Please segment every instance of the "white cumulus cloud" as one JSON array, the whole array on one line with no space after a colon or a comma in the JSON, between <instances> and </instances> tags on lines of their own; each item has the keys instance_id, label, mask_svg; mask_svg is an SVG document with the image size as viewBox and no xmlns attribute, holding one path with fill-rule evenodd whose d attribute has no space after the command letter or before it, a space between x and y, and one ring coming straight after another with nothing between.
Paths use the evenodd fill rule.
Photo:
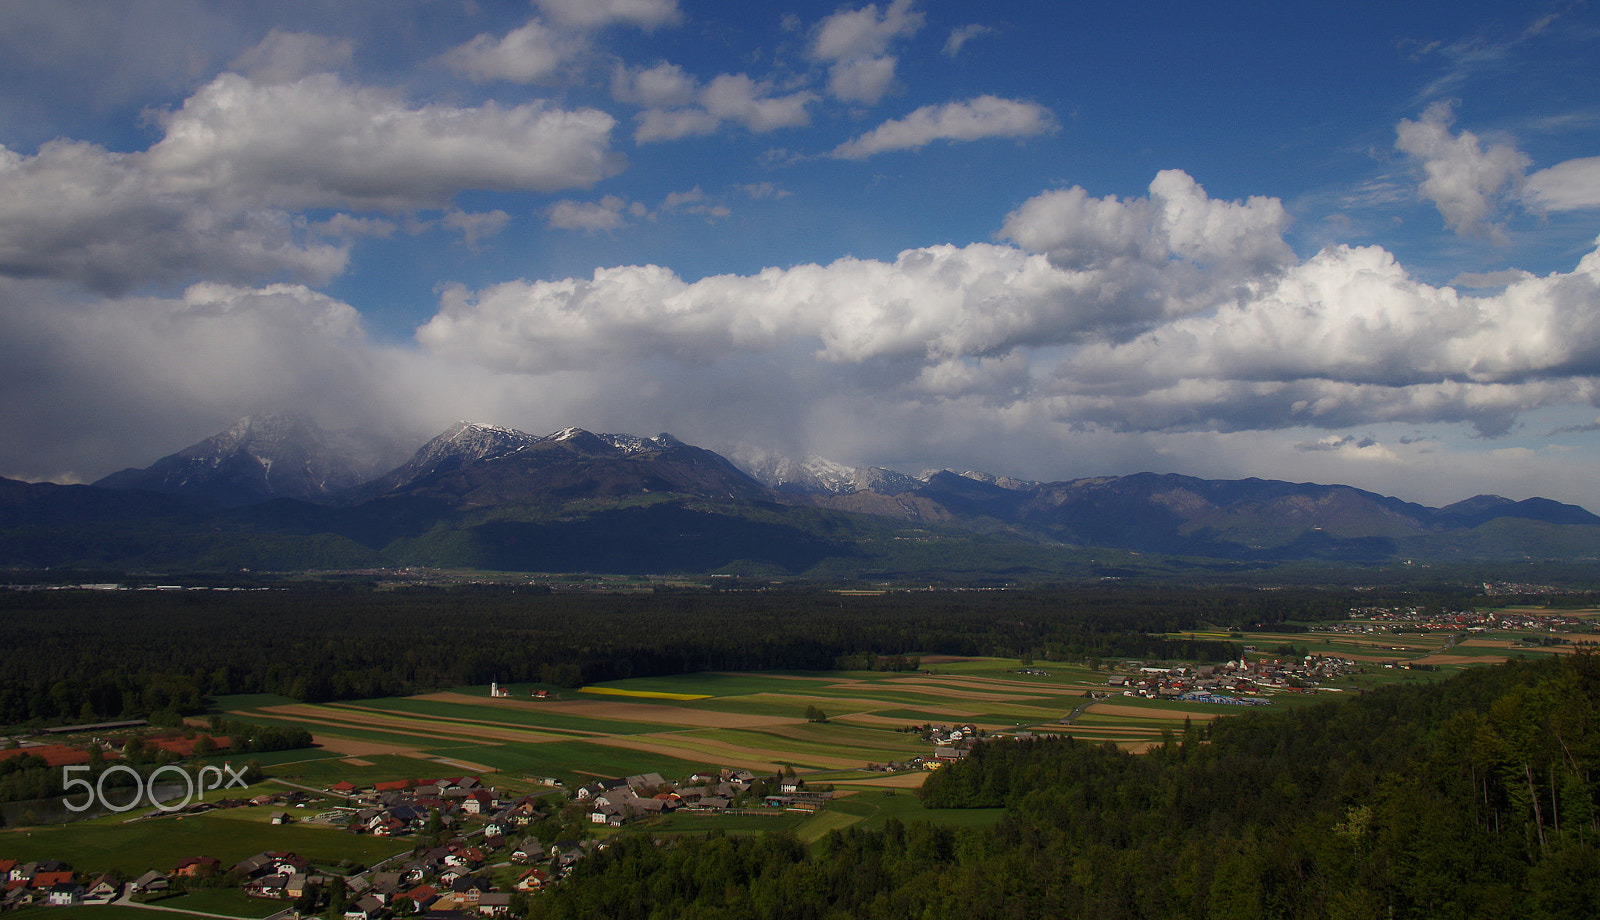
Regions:
<instances>
[{"instance_id":1,"label":"white cumulus cloud","mask_svg":"<svg viewBox=\"0 0 1600 920\"><path fill-rule=\"evenodd\" d=\"M1034 103L985 95L970 100L922 107L903 118L885 122L869 132L840 145L832 151L832 156L842 159L862 159L889 151L916 149L938 140L967 141L1000 137L1018 138L1050 133L1059 127L1050 109Z\"/></svg>"},{"instance_id":2,"label":"white cumulus cloud","mask_svg":"<svg viewBox=\"0 0 1600 920\"><path fill-rule=\"evenodd\" d=\"M829 90L834 97L842 101L875 104L885 96L894 84L895 74L898 59L891 55L843 61L830 68Z\"/></svg>"},{"instance_id":3,"label":"white cumulus cloud","mask_svg":"<svg viewBox=\"0 0 1600 920\"><path fill-rule=\"evenodd\" d=\"M450 209L442 219L443 225L448 229L461 234L463 242L470 247L475 246L479 241L499 234L510 221L510 215L499 209L483 212L469 212L458 209Z\"/></svg>"},{"instance_id":4,"label":"white cumulus cloud","mask_svg":"<svg viewBox=\"0 0 1600 920\"><path fill-rule=\"evenodd\" d=\"M538 19L534 19L498 38L488 34L480 34L469 41L446 52L440 59L448 67L478 82L501 80L517 83L531 83L546 80L556 74L563 65L587 50L587 43L582 37L550 27Z\"/></svg>"},{"instance_id":5,"label":"white cumulus cloud","mask_svg":"<svg viewBox=\"0 0 1600 920\"><path fill-rule=\"evenodd\" d=\"M412 106L391 90L349 85L333 75L317 75L286 84L262 86L235 74L222 74L160 120L166 136L147 152L148 169L163 175L175 188L226 192L243 202L295 207L340 206L392 210L442 206L463 189L548 191L588 186L617 170L608 146L613 117L595 109L562 110L537 101L509 108L489 103L474 108L435 104Z\"/></svg>"},{"instance_id":6,"label":"white cumulus cloud","mask_svg":"<svg viewBox=\"0 0 1600 920\"><path fill-rule=\"evenodd\" d=\"M1494 220L1498 209L1497 199L1518 185L1528 164L1527 158L1508 143L1491 144L1486 148L1472 132L1464 130L1453 136L1450 131L1454 116L1449 103L1434 103L1417 122L1404 118L1397 126L1397 148L1419 161L1425 176L1419 190L1422 196L1435 204L1450 229L1458 234L1486 236L1498 240L1505 240L1505 229Z\"/></svg>"},{"instance_id":7,"label":"white cumulus cloud","mask_svg":"<svg viewBox=\"0 0 1600 920\"><path fill-rule=\"evenodd\" d=\"M695 104L678 108L652 108L640 113L634 137L639 142L665 141L713 133L725 122L734 122L755 133L763 133L782 128L805 126L811 121L808 106L818 98L814 93L803 91L774 96L772 84L757 81L744 74L722 74L695 93Z\"/></svg>"},{"instance_id":8,"label":"white cumulus cloud","mask_svg":"<svg viewBox=\"0 0 1600 920\"><path fill-rule=\"evenodd\" d=\"M548 225L556 228L594 232L618 229L626 223L623 211L627 203L617 196L605 196L600 202L581 202L570 200L562 200L555 203L549 208L547 213Z\"/></svg>"},{"instance_id":9,"label":"white cumulus cloud","mask_svg":"<svg viewBox=\"0 0 1600 920\"><path fill-rule=\"evenodd\" d=\"M662 63L650 68L634 69L619 67L614 71L611 85L612 97L618 101L636 104L651 108L667 108L687 105L692 102L698 89L697 81L677 65Z\"/></svg>"},{"instance_id":10,"label":"white cumulus cloud","mask_svg":"<svg viewBox=\"0 0 1600 920\"><path fill-rule=\"evenodd\" d=\"M1524 186L1524 196L1529 206L1540 211L1563 211L1600 208L1600 156L1569 160L1530 174Z\"/></svg>"},{"instance_id":11,"label":"white cumulus cloud","mask_svg":"<svg viewBox=\"0 0 1600 920\"><path fill-rule=\"evenodd\" d=\"M547 191L588 187L621 167L610 148L611 115L592 109L564 110L537 102L513 107L411 105L392 91L350 84L329 73L269 83L226 72L206 84L179 107L156 118L164 136L147 150L121 154L87 142L53 141L29 156L0 147L0 273L12 277L68 280L109 293L203 277L237 284L284 277L321 284L346 270L351 238L389 233L392 225L360 224L353 214L308 224L296 215L307 208L399 212L448 207L457 194L468 189ZM279 34L258 47L297 48L313 57L316 44ZM486 237L491 226L479 218L469 233L476 239ZM264 52L266 61L297 56Z\"/></svg>"},{"instance_id":12,"label":"white cumulus cloud","mask_svg":"<svg viewBox=\"0 0 1600 920\"><path fill-rule=\"evenodd\" d=\"M240 208L215 202L212 188L185 189L139 155L114 153L85 142L55 141L28 157L0 147L0 274L10 277L64 279L104 292L122 292L143 283L169 283L200 275L233 282L285 274L318 284L345 271L349 246L308 240L288 212L266 207Z\"/></svg>"},{"instance_id":13,"label":"white cumulus cloud","mask_svg":"<svg viewBox=\"0 0 1600 920\"><path fill-rule=\"evenodd\" d=\"M845 9L824 18L816 27L809 53L813 60L829 64L829 91L841 101L877 104L893 85L897 58L887 52L893 43L916 33L924 23L924 15L915 9L912 0L894 0L885 7L870 5L860 9Z\"/></svg>"},{"instance_id":14,"label":"white cumulus cloud","mask_svg":"<svg viewBox=\"0 0 1600 920\"><path fill-rule=\"evenodd\" d=\"M230 68L260 83L277 83L290 82L315 73L336 72L351 66L354 51L352 42L308 33L290 32L272 29L262 41L234 60Z\"/></svg>"},{"instance_id":15,"label":"white cumulus cloud","mask_svg":"<svg viewBox=\"0 0 1600 920\"><path fill-rule=\"evenodd\" d=\"M1302 261L1282 241L1288 218L1277 199L1216 200L1182 172L1168 170L1153 179L1148 199L1091 198L1079 188L1042 193L1009 215L1004 231L1017 245L933 246L907 250L891 262L852 258L687 281L663 266L622 266L597 270L591 277L449 289L417 337L428 353L443 361L533 380L627 369L629 399L672 417L675 407L738 395L739 423L815 426L827 419L865 438L877 425L924 444L965 425L967 433L1005 423L1168 437L1174 432L1346 431L1354 426L1457 423L1497 436L1533 410L1590 403L1600 389L1600 251L1589 254L1569 273L1518 276L1493 296L1473 297L1418 281L1381 247L1333 247ZM1383 445L1333 439L1326 450L1374 460L1388 456ZM845 405L875 410L847 422ZM693 190L674 200L679 205L699 201Z\"/></svg>"}]
</instances>

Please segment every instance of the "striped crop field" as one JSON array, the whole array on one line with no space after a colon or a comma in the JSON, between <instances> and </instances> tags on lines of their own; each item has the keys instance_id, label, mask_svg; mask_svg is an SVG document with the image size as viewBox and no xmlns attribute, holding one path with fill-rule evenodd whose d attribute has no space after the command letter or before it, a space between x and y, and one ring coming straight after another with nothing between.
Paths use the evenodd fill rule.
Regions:
<instances>
[{"instance_id":1,"label":"striped crop field","mask_svg":"<svg viewBox=\"0 0 1600 920\"><path fill-rule=\"evenodd\" d=\"M769 775L787 768L870 783L916 784L924 773L910 770L895 777L865 770L868 764L908 763L936 752L924 731L929 727L971 725L986 733L1034 732L1072 735L1138 750L1184 723L1239 714L1234 709L1196 704L1143 705L1119 696L1088 703L1091 692L1105 693L1108 672L1065 663L946 657L927 659L931 666L915 672L706 673L623 680L576 689L501 685L511 695L490 697L487 685L411 696L308 705L270 696L229 699L228 715L247 721L304 725L323 749L319 762L273 769L288 780L298 768L320 784L330 770L393 779L399 765L410 764L415 778L456 774L475 766L509 784L553 778L571 786L595 779L655 771L674 779L700 768L739 768Z\"/></svg>"},{"instance_id":2,"label":"striped crop field","mask_svg":"<svg viewBox=\"0 0 1600 920\"><path fill-rule=\"evenodd\" d=\"M589 686L581 688L578 692L597 695L626 697L648 699L660 699L680 701L687 701L707 699L711 696L707 694L688 694L659 691L633 690L611 687Z\"/></svg>"}]
</instances>

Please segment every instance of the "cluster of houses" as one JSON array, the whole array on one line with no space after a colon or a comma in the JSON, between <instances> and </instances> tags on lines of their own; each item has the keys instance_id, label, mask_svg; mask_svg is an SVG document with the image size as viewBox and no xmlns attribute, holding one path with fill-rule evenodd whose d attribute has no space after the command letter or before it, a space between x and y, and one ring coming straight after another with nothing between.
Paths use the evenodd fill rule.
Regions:
<instances>
[{"instance_id":1,"label":"cluster of houses","mask_svg":"<svg viewBox=\"0 0 1600 920\"><path fill-rule=\"evenodd\" d=\"M329 791L346 798L347 804L316 817L328 823L339 823L356 832L384 836L400 836L423 831L433 819L439 822L439 831L451 831L468 815L486 821L486 837L492 840L536 817L538 797L527 796L511 801L502 801L493 788L485 786L474 776L461 776L431 780L409 780L378 783L369 787L359 787L345 780L330 786Z\"/></svg>"},{"instance_id":2,"label":"cluster of houses","mask_svg":"<svg viewBox=\"0 0 1600 920\"><path fill-rule=\"evenodd\" d=\"M0 878L6 882L3 907L157 900L172 895L188 879L222 877L251 897L295 902L343 887L345 920L371 920L392 913L421 913L443 917L497 917L509 913L514 892L532 893L566 874L588 851L577 841L542 842L531 834L532 825L548 816L552 805L538 795L504 799L474 776L460 776L429 780L407 780L360 787L345 781L327 788L343 801L307 820L377 836L427 835L425 840L445 841L376 867L379 871L346 874L317 868L291 851L264 851L229 866L212 856L187 857L168 870L152 870L126 884L104 876L86 883L65 863L0 861ZM678 784L653 773L597 781L575 789L568 807L594 824L617 826L632 820L682 810L695 812L817 810L833 797L830 789L814 790L792 774L762 779L743 769L697 774ZM195 804L192 808L311 803L306 792L295 791L245 800ZM519 867L514 882L497 888L487 873L491 862ZM272 811L270 823L289 823L291 811Z\"/></svg>"},{"instance_id":3,"label":"cluster of houses","mask_svg":"<svg viewBox=\"0 0 1600 920\"><path fill-rule=\"evenodd\" d=\"M330 891L334 885L345 886L344 920L373 920L388 913L435 913L443 915L497 917L510 913L511 893L499 891L484 873L485 850L459 839L428 850L408 860L397 870L343 876L318 872L293 852L264 852L237 863L231 871L246 880L241 884L247 896L298 901L310 893Z\"/></svg>"},{"instance_id":4,"label":"cluster of houses","mask_svg":"<svg viewBox=\"0 0 1600 920\"><path fill-rule=\"evenodd\" d=\"M295 901L342 884L347 892L344 920L372 920L388 912L427 912L460 917L494 917L509 913L511 892L497 890L485 873L491 853L527 866L516 883L519 890L532 891L564 872L585 853L577 842L547 848L532 837L514 837L518 830L544 816L535 796L503 801L473 776L381 783L364 789L347 782L336 784L328 790L343 796L348 804L317 817L354 831L391 835L423 831L434 818L441 836L454 839L411 856L394 871L345 875L316 868L291 851L265 851L228 866L212 855L184 858L169 870L152 869L131 882L119 883L106 876L84 884L70 866L55 861L23 863L0 859L0 878L6 882L3 907L105 903L122 898L143 902L171 895L183 879L225 876L250 897ZM306 792L294 792L193 806L207 808L308 802ZM454 835L465 815L481 817L467 837ZM289 811L271 812L272 824L288 823Z\"/></svg>"},{"instance_id":5,"label":"cluster of houses","mask_svg":"<svg viewBox=\"0 0 1600 920\"><path fill-rule=\"evenodd\" d=\"M39 904L66 906L84 903L89 893L89 887L77 881L76 876L70 865L56 860L35 861L24 863L9 859L0 859L0 881L4 881L4 894L0 901L0 908L12 909ZM93 887L109 883L104 879L97 879Z\"/></svg>"},{"instance_id":6,"label":"cluster of houses","mask_svg":"<svg viewBox=\"0 0 1600 920\"><path fill-rule=\"evenodd\" d=\"M165 895L171 886L169 874L153 870L130 883L120 881L108 873L82 882L69 864L56 860L20 863L10 859L0 859L0 878L5 884L5 894L0 906L8 910L36 905L69 906L88 904L107 904L126 896L136 900ZM193 876L202 868L216 869L220 862L213 857L199 857L180 863L171 874Z\"/></svg>"},{"instance_id":7,"label":"cluster of houses","mask_svg":"<svg viewBox=\"0 0 1600 920\"><path fill-rule=\"evenodd\" d=\"M1331 626L1336 631L1370 634L1392 633L1398 630L1476 634L1496 630L1550 633L1589 632L1595 629L1595 621L1558 614L1500 610L1479 611L1475 610L1449 611L1435 614L1416 607L1363 607L1349 610L1350 621Z\"/></svg>"},{"instance_id":8,"label":"cluster of houses","mask_svg":"<svg viewBox=\"0 0 1600 920\"><path fill-rule=\"evenodd\" d=\"M971 745L981 739L989 736L988 732L970 723L956 726L936 725L930 723L925 725L915 725L902 730L918 733L921 739L933 745L934 749L931 755L916 755L903 760L896 760L883 763L868 763L865 768L870 771L891 773L918 769L935 770L947 764L965 758ZM1017 737L1029 736L1024 732L1018 732Z\"/></svg>"},{"instance_id":9,"label":"cluster of houses","mask_svg":"<svg viewBox=\"0 0 1600 920\"><path fill-rule=\"evenodd\" d=\"M1355 661L1334 656L1308 655L1301 659L1263 659L1255 661L1240 660L1214 666L1141 667L1135 674L1111 676L1106 683L1114 690L1120 689L1123 696L1260 706L1266 701L1249 699L1259 694L1291 690L1315 689L1326 682L1347 674L1358 665Z\"/></svg>"},{"instance_id":10,"label":"cluster of houses","mask_svg":"<svg viewBox=\"0 0 1600 920\"><path fill-rule=\"evenodd\" d=\"M748 803L754 793L761 792L761 809L774 810L816 811L832 798L832 790L808 789L803 779L792 775L780 775L773 784L757 790L758 778L748 770L730 769L716 774L696 773L681 784L669 784L657 772L595 782L575 789L574 800L586 806L588 821L617 828L630 820L684 810L693 813L724 813Z\"/></svg>"}]
</instances>

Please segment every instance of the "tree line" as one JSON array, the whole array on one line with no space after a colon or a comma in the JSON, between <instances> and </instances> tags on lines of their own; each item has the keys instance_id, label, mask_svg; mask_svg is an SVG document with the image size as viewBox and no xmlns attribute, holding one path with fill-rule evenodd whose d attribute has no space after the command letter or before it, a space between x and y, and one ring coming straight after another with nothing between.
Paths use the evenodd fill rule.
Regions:
<instances>
[{"instance_id":1,"label":"tree line","mask_svg":"<svg viewBox=\"0 0 1600 920\"><path fill-rule=\"evenodd\" d=\"M1225 660L1241 654L1238 643L1184 635L1204 628L1273 625L1289 620L1341 617L1353 603L1373 603L1373 595L1342 591L1104 587L964 592L897 592L876 596L843 595L823 590L661 590L637 593L557 593L541 589L481 586L384 590L362 585L310 584L257 591L7 591L0 622L0 725L82 723L139 716L169 721L204 710L208 696L266 692L312 702L406 694L463 685L525 681L567 688L622 678L727 670L826 670L851 667L916 668L921 653L1070 660L1143 659Z\"/></svg>"},{"instance_id":2,"label":"tree line","mask_svg":"<svg viewBox=\"0 0 1600 920\"><path fill-rule=\"evenodd\" d=\"M197 739L193 749L197 759L216 753L224 753L230 757L312 747L313 739L310 731L298 726L263 726L212 716L208 721L208 733L185 727L182 733ZM67 776L60 767L52 767L44 757L28 753L18 753L0 759L0 802L26 801L61 796L67 791L63 784ZM146 776L157 767L180 762L181 758L160 746L146 742L145 732L141 729L129 734L118 757L107 757L99 743L88 744L87 780L98 784L100 774L109 767L120 764L132 767L141 776ZM130 779L113 774L111 787L127 786ZM259 778L260 769L252 759L246 769ZM213 738L228 738L227 748L219 748Z\"/></svg>"}]
</instances>

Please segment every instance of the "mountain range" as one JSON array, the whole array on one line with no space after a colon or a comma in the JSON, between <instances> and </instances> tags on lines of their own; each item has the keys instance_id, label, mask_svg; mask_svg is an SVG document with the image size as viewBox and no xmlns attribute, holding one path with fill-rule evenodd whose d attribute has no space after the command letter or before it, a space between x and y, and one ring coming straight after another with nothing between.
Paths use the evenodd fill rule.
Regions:
<instances>
[{"instance_id":1,"label":"mountain range","mask_svg":"<svg viewBox=\"0 0 1600 920\"><path fill-rule=\"evenodd\" d=\"M405 457L389 442L321 429L303 417L268 415L244 418L227 430L140 469L123 470L86 487L0 480L0 564L18 568L77 567L203 571L411 566L545 572L698 573L848 577L1067 577L1165 570L1266 568L1303 563L1373 566L1410 562L1483 564L1584 563L1600 557L1600 518L1582 508L1539 498L1517 501L1482 495L1437 509L1349 487L1255 479L1221 481L1154 473L1039 483L974 471L928 470L916 476L881 468L851 468L816 456L797 460L748 446L711 451L662 434L650 438L569 428L542 437L494 425L458 422Z\"/></svg>"}]
</instances>

